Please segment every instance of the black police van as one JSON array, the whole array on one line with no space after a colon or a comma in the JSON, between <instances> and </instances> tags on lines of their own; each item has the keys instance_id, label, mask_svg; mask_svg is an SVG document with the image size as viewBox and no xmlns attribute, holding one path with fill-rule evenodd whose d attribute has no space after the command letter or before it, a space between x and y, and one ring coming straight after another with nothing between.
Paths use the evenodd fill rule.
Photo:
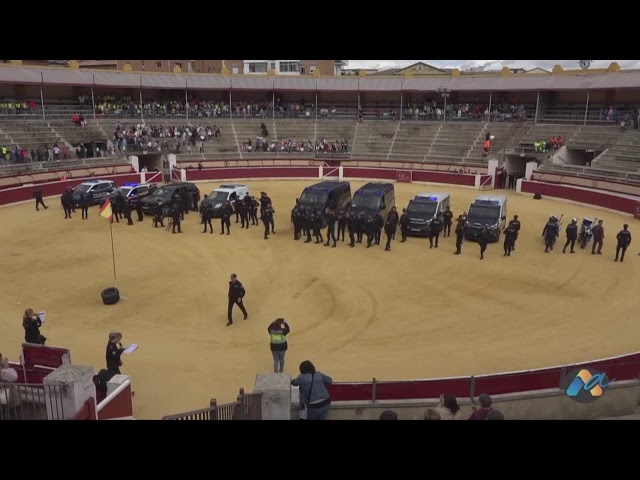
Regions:
<instances>
[{"instance_id":1,"label":"black police van","mask_svg":"<svg viewBox=\"0 0 640 480\"><path fill-rule=\"evenodd\" d=\"M482 195L477 197L470 206L467 219L468 225L465 230L465 239L476 240L483 228L487 229L491 240L496 242L499 241L502 230L504 229L507 216L507 196L492 196Z\"/></svg>"},{"instance_id":2,"label":"black police van","mask_svg":"<svg viewBox=\"0 0 640 480\"><path fill-rule=\"evenodd\" d=\"M373 216L380 212L385 222L391 210L395 205L395 196L394 185L390 183L368 183L356 190L353 196L350 209L351 212L357 215L361 212L366 216Z\"/></svg>"},{"instance_id":3,"label":"black police van","mask_svg":"<svg viewBox=\"0 0 640 480\"><path fill-rule=\"evenodd\" d=\"M326 226L326 220L324 217L324 212L327 206L336 211L347 211L351 202L351 197L350 182L324 181L313 185L305 187L298 200L297 207L304 206L306 210L320 211L323 217L323 226Z\"/></svg>"},{"instance_id":4,"label":"black police van","mask_svg":"<svg viewBox=\"0 0 640 480\"><path fill-rule=\"evenodd\" d=\"M188 182L181 182L177 183L172 183L160 186L151 194L147 195L141 201L143 212L153 214L156 205L161 204L162 206L163 215L168 216L173 197L176 192L180 196L183 191L187 191L189 195L189 198L192 198L192 192L199 192L199 191L195 184Z\"/></svg>"}]
</instances>

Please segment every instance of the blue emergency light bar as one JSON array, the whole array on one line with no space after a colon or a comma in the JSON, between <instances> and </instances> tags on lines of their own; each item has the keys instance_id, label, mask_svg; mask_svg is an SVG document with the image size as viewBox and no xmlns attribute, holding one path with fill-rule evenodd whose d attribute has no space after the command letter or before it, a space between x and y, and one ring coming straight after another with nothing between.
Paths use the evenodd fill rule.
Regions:
<instances>
[{"instance_id":1,"label":"blue emergency light bar","mask_svg":"<svg viewBox=\"0 0 640 480\"><path fill-rule=\"evenodd\" d=\"M135 187L139 185L137 183L125 182L123 185L123 186L128 187Z\"/></svg>"}]
</instances>

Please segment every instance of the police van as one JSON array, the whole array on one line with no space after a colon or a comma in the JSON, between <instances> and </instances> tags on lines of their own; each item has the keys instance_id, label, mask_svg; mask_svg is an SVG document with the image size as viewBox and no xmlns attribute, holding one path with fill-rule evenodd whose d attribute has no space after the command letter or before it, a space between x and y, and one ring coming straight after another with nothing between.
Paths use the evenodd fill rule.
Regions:
<instances>
[{"instance_id":1,"label":"police van","mask_svg":"<svg viewBox=\"0 0 640 480\"><path fill-rule=\"evenodd\" d=\"M245 197L250 195L248 187L243 184L224 184L214 190L209 194L207 199L203 201L205 205L212 205L213 217L221 217L222 208L225 202L229 201L234 212L236 209L236 201L242 201Z\"/></svg>"},{"instance_id":2,"label":"police van","mask_svg":"<svg viewBox=\"0 0 640 480\"><path fill-rule=\"evenodd\" d=\"M414 199L410 201L407 207L406 212L409 218L409 233L413 235L424 235L428 234L431 221L437 216L443 214L447 207L450 207L450 195L447 193L422 193L417 195Z\"/></svg>"},{"instance_id":3,"label":"police van","mask_svg":"<svg viewBox=\"0 0 640 480\"><path fill-rule=\"evenodd\" d=\"M502 230L504 229L507 216L507 196L491 196L483 195L477 197L470 206L468 214L468 225L465 231L465 238L476 240L484 227L489 231L491 240L495 241L499 241Z\"/></svg>"},{"instance_id":4,"label":"police van","mask_svg":"<svg viewBox=\"0 0 640 480\"><path fill-rule=\"evenodd\" d=\"M88 200L90 205L100 204L102 200L110 196L116 187L115 183L113 181L96 179L97 180L89 180L82 183L73 189L72 200L74 206L80 206L82 192Z\"/></svg>"},{"instance_id":5,"label":"police van","mask_svg":"<svg viewBox=\"0 0 640 480\"><path fill-rule=\"evenodd\" d=\"M200 192L196 185L190 182L178 182L176 183L170 183L159 187L150 194L145 196L141 201L142 205L142 209L144 213L153 213L156 205L161 204L163 215L168 217L173 197L177 194L180 198L184 191L191 197L191 196Z\"/></svg>"},{"instance_id":6,"label":"police van","mask_svg":"<svg viewBox=\"0 0 640 480\"><path fill-rule=\"evenodd\" d=\"M351 204L350 211L357 215L361 212L368 216L372 216L381 213L385 223L391 210L395 205L395 196L394 185L390 183L368 183L356 190L353 196Z\"/></svg>"},{"instance_id":7,"label":"police van","mask_svg":"<svg viewBox=\"0 0 640 480\"><path fill-rule=\"evenodd\" d=\"M297 207L303 206L310 211L319 211L323 217L323 226L327 225L324 216L324 212L327 206L336 211L347 211L351 203L351 191L349 182L324 181L307 187L306 186L297 201Z\"/></svg>"}]
</instances>

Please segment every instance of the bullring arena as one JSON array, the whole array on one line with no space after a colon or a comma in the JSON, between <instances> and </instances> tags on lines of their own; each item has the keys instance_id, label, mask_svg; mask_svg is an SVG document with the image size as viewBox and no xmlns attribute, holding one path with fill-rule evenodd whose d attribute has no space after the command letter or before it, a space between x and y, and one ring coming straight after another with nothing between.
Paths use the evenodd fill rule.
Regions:
<instances>
[{"instance_id":1,"label":"bullring arena","mask_svg":"<svg viewBox=\"0 0 640 480\"><path fill-rule=\"evenodd\" d=\"M133 416L138 419L158 419L167 414L201 408L214 396L219 403L235 401L239 386L251 388L258 373L273 369L266 326L277 317L285 317L291 326L285 371L295 377L300 362L308 359L339 383L447 378L453 392L457 378L571 365L629 354L637 350L637 291L640 286L638 244L633 240L623 263L614 263L615 235L627 222L632 235L640 236L639 224L632 218L640 201L640 182L634 184L633 167L627 171L584 166L562 169L527 150L527 141L556 130L564 131L568 142L586 142L584 132L604 130L607 136L619 128L594 122L585 128L567 121L554 128L551 117L545 124L523 122L522 131L505 124L477 126L477 138L487 132L501 132L502 152L457 162L451 157L418 160L407 153L404 159L364 152L326 158L305 155L252 157L236 144L239 159L219 152L177 156L169 154L172 180L194 181L204 195L228 180L247 185L252 196L266 191L275 205L275 234L264 240L262 224L244 230L232 222L230 235L220 236L220 220L214 220L214 235L203 234L198 213L186 215L181 236L152 228L149 215L141 222L112 224L118 285L123 300L113 306L103 306L99 292L114 283L108 222L91 206L88 219L65 220L58 196L66 186L80 183L83 171L121 183L159 178L154 174L130 173L127 158L80 160L82 168L67 162L63 168L12 173L21 182L0 184L0 217L4 280L0 293L1 353L17 362L24 333L19 320L26 307L48 311L42 331L50 344L71 350L73 363L103 368L108 331L123 331L125 343L136 343L141 348L124 358L123 373L130 376L134 387ZM455 216L465 211L479 194L508 196L508 220L517 214L522 223L515 253L504 259L502 241L490 244L482 262L476 242L464 241L461 256L453 256L455 237L441 238L437 249L429 249L426 238L410 237L406 243L393 242L389 253L382 246L348 248L348 238L334 249L294 240L290 212L304 187L324 179L337 179L338 171L353 191L373 178L395 183L395 204L401 211L418 192L448 192ZM603 255L591 255L591 246L563 256L564 231L550 254L544 253L542 228L551 214L563 215L563 228L572 217L603 219L605 230ZM225 327L228 276L235 272L247 290L248 321L235 309L233 326ZM603 370L620 380L637 379L637 354L618 364L601 362ZM256 130L263 121L221 119L224 130ZM523 171L516 190L502 189L500 172ZM34 184L40 184L49 210L36 212L31 197ZM428 129L431 123L396 121L394 140L402 129ZM272 119L268 127L296 130L299 121ZM640 140L635 130L618 136L618 148ZM362 129L364 124L344 119L333 123L335 129ZM361 401L336 385L335 400ZM469 124L446 125L455 135L470 129ZM411 172L413 183L397 182L400 172ZM368 131L379 129L385 120L368 120ZM38 124L39 120L6 118L5 122ZM386 401L437 398L411 395ZM603 151L611 161L616 144ZM138 152L135 161L144 162L147 154ZM543 200L533 200L533 192L542 192ZM548 388L548 377L536 389ZM568 418L570 403L561 408ZM469 172L453 173L460 165ZM95 125L117 119L97 119Z\"/></svg>"}]
</instances>

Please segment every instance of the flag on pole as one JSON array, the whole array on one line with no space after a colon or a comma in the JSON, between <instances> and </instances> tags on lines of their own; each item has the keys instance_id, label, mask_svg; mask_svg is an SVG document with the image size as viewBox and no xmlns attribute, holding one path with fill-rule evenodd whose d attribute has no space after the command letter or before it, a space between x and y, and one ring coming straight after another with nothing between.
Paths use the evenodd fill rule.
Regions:
<instances>
[{"instance_id":1,"label":"flag on pole","mask_svg":"<svg viewBox=\"0 0 640 480\"><path fill-rule=\"evenodd\" d=\"M100 208L100 216L112 221L113 214L110 199L107 198L103 205Z\"/></svg>"}]
</instances>

